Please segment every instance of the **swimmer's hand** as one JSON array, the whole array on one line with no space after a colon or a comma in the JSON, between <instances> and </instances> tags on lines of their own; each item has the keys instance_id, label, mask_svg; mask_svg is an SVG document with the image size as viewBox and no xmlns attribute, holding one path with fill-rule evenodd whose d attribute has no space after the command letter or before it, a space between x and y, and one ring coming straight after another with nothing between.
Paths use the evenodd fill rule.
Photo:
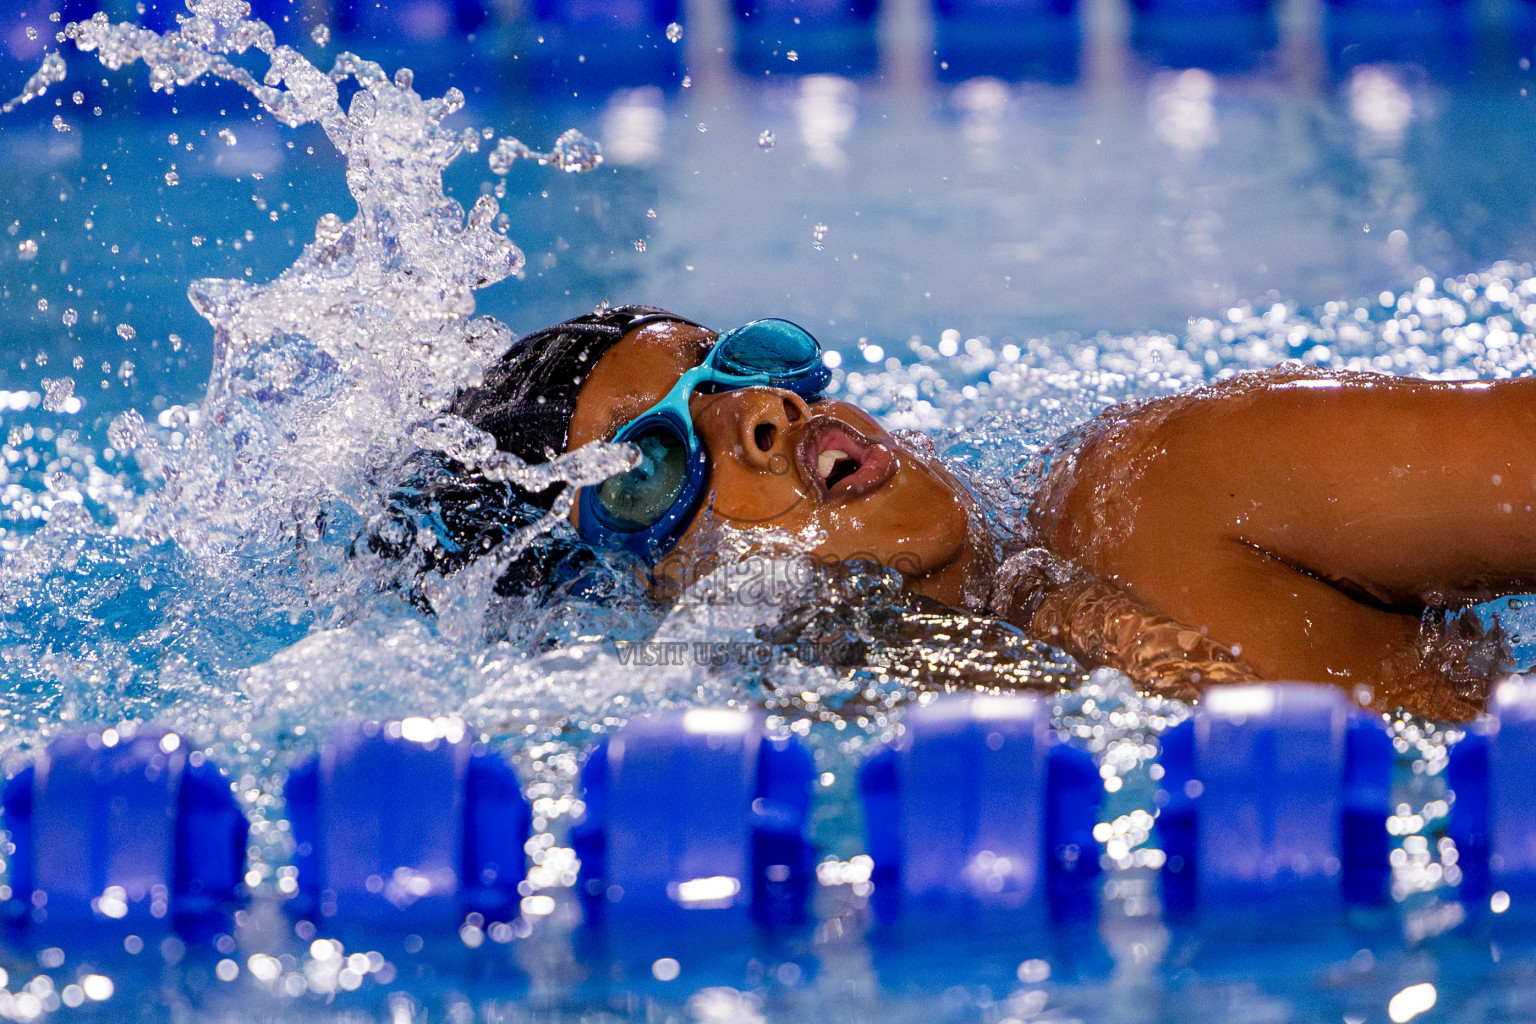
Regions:
<instances>
[{"instance_id":1,"label":"swimmer's hand","mask_svg":"<svg viewBox=\"0 0 1536 1024\"><path fill-rule=\"evenodd\" d=\"M1086 667L1108 666L1126 674L1145 692L1182 700L1195 700L1206 685L1255 681L1261 677L1231 648L1212 639L1199 630L1147 609L1122 589L1078 568L1044 549L1032 547L1011 556L1001 567L995 581L991 610L1033 637L1063 649Z\"/></svg>"}]
</instances>

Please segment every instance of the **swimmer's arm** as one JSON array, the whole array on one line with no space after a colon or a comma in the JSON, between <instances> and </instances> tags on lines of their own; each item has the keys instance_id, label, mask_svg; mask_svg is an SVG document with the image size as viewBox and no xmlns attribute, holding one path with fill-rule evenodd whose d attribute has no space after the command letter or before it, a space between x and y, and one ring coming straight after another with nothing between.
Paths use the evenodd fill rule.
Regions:
<instances>
[{"instance_id":1,"label":"swimmer's arm","mask_svg":"<svg viewBox=\"0 0 1536 1024\"><path fill-rule=\"evenodd\" d=\"M1007 559L998 575L991 605L994 612L1032 636L1062 649L1087 667L1110 667L1124 673L1144 689L1170 698L1193 699L1208 684L1252 681L1259 677L1234 650L1209 638L1200 630L1151 611L1122 589L1039 548L1030 548Z\"/></svg>"}]
</instances>

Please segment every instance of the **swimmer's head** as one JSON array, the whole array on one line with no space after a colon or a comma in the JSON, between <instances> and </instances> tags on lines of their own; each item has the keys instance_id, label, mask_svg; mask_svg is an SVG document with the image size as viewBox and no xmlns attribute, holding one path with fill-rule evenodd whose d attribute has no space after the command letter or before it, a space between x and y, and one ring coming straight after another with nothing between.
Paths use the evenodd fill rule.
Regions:
<instances>
[{"instance_id":1,"label":"swimmer's head","mask_svg":"<svg viewBox=\"0 0 1536 1024\"><path fill-rule=\"evenodd\" d=\"M711 394L696 391L688 402L694 429L708 456L708 481L702 502L668 558L672 568L691 557L692 542L708 520L742 528L777 528L822 537L814 553L827 558L872 560L901 571L911 590L953 604L964 603L979 561L971 504L959 482L930 454L892 437L879 423L854 405L822 398L806 399L786 388L749 387ZM485 387L462 395L454 410L496 437L499 446L529 462L540 462L594 440L610 440L620 428L657 404L685 373L706 359L717 335L696 323L647 307L622 307L528 335L487 375Z\"/></svg>"},{"instance_id":2,"label":"swimmer's head","mask_svg":"<svg viewBox=\"0 0 1536 1024\"><path fill-rule=\"evenodd\" d=\"M699 328L695 323L657 308L633 305L588 314L525 335L485 372L482 385L464 390L456 397L451 411L495 437L498 448L530 464L547 462L569 449L568 438L578 396L587 377L603 356L629 332L650 324L677 323ZM547 509L558 492L557 487L526 499Z\"/></svg>"}]
</instances>

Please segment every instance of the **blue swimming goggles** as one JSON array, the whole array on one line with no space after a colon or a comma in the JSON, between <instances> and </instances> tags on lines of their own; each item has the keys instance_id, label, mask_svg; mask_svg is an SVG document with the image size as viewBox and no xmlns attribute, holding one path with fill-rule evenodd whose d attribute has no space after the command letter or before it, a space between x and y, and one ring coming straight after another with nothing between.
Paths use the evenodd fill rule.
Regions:
<instances>
[{"instance_id":1,"label":"blue swimming goggles","mask_svg":"<svg viewBox=\"0 0 1536 1024\"><path fill-rule=\"evenodd\" d=\"M694 430L688 402L695 391L722 392L753 386L783 387L809 400L820 393L830 380L830 370L823 364L821 346L809 332L785 319L760 319L719 336L703 364L684 373L663 399L622 427L612 440L633 444L640 451L640 463L633 469L579 491L578 529L583 538L592 545L629 551L652 563L670 550L693 519L708 484L708 454Z\"/></svg>"}]
</instances>

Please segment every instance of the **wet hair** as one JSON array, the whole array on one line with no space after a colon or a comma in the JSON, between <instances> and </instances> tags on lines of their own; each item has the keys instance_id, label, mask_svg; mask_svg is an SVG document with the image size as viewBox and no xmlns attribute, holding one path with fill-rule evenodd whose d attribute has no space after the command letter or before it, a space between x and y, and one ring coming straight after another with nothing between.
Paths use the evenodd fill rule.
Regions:
<instances>
[{"instance_id":1,"label":"wet hair","mask_svg":"<svg viewBox=\"0 0 1536 1024\"><path fill-rule=\"evenodd\" d=\"M483 374L483 383L456 396L450 411L495 437L497 447L529 464L548 462L567 450L570 424L582 384L599 358L628 332L652 322L678 322L701 327L693 321L655 307L628 305L586 315L534 332L519 340ZM526 499L547 509L559 490L552 489Z\"/></svg>"},{"instance_id":2,"label":"wet hair","mask_svg":"<svg viewBox=\"0 0 1536 1024\"><path fill-rule=\"evenodd\" d=\"M655 307L630 305L584 315L531 333L518 340L483 374L482 383L457 394L449 410L494 437L498 448L531 465L551 461L568 449L570 424L582 384L601 356L627 333L648 323L675 322L698 326L694 321ZM509 482L493 481L438 452L420 452L411 458L406 477L391 493L386 512L369 528L367 546L383 558L402 560L414 557L421 571L455 572L501 543L507 536L545 516L564 485L557 484L541 492L531 492ZM511 562L495 587L499 595L546 594L581 577L597 556L563 523L554 531L537 538ZM405 584L414 602L427 605L417 586Z\"/></svg>"}]
</instances>

